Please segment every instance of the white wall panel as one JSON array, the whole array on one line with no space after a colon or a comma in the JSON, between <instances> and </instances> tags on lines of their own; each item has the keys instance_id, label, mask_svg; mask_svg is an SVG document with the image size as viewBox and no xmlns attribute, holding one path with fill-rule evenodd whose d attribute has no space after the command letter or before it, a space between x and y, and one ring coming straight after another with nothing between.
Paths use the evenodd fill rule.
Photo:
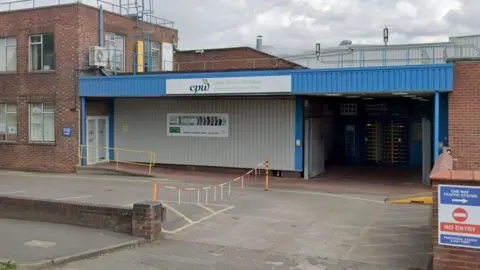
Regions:
<instances>
[{"instance_id":1,"label":"white wall panel","mask_svg":"<svg viewBox=\"0 0 480 270\"><path fill-rule=\"evenodd\" d=\"M294 170L294 126L294 100L240 99L154 99L131 99L115 99L115 147L136 150L154 151L156 155L156 162L166 164L190 165L224 167L253 168L268 156L270 158L271 168L281 170ZM229 138L183 137L167 136L166 127L166 113L229 113ZM120 160L127 161L148 162L147 155L122 152Z\"/></svg>"}]
</instances>

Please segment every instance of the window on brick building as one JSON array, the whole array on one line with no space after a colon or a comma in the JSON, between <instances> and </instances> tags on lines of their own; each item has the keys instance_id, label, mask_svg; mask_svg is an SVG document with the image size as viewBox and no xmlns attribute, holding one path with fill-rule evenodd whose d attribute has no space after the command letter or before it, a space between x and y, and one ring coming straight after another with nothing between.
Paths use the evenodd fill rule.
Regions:
<instances>
[{"instance_id":1,"label":"window on brick building","mask_svg":"<svg viewBox=\"0 0 480 270\"><path fill-rule=\"evenodd\" d=\"M0 72L7 72L16 71L17 69L17 39L14 37L7 37L3 38L0 38Z\"/></svg>"},{"instance_id":2,"label":"window on brick building","mask_svg":"<svg viewBox=\"0 0 480 270\"><path fill-rule=\"evenodd\" d=\"M55 68L55 60L54 43L54 39L53 34L45 34L41 35L33 35L29 37L29 71L54 70Z\"/></svg>"},{"instance_id":3,"label":"window on brick building","mask_svg":"<svg viewBox=\"0 0 480 270\"><path fill-rule=\"evenodd\" d=\"M55 105L52 103L31 103L29 109L30 116L29 119L29 135L30 141L35 142L55 142L55 133L54 135L55 127Z\"/></svg>"},{"instance_id":4,"label":"window on brick building","mask_svg":"<svg viewBox=\"0 0 480 270\"><path fill-rule=\"evenodd\" d=\"M10 103L0 103L0 141L17 141L17 105Z\"/></svg>"},{"instance_id":5,"label":"window on brick building","mask_svg":"<svg viewBox=\"0 0 480 270\"><path fill-rule=\"evenodd\" d=\"M121 35L115 33L107 32L105 40L105 46L108 51L108 62L106 68L108 70L125 71L125 37Z\"/></svg>"},{"instance_id":6,"label":"window on brick building","mask_svg":"<svg viewBox=\"0 0 480 270\"><path fill-rule=\"evenodd\" d=\"M160 43L156 42L151 42L150 50L151 56L150 66L151 71L155 71L154 72L163 70L162 69L161 60L161 54L160 56L161 50Z\"/></svg>"}]
</instances>

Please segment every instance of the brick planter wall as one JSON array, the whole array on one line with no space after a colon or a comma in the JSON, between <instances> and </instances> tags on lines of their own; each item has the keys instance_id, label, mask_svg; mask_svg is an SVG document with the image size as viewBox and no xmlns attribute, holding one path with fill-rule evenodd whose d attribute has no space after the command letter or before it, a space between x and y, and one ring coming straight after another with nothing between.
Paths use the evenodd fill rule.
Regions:
<instances>
[{"instance_id":1,"label":"brick planter wall","mask_svg":"<svg viewBox=\"0 0 480 270\"><path fill-rule=\"evenodd\" d=\"M453 158L447 154L442 154L438 159L431 173L430 177L432 181L433 189L432 225L433 235L433 270L476 270L480 269L480 249L473 249L438 245L438 185L441 184L460 185L471 186L480 186L480 171L460 170L453 170Z\"/></svg>"},{"instance_id":2,"label":"brick planter wall","mask_svg":"<svg viewBox=\"0 0 480 270\"><path fill-rule=\"evenodd\" d=\"M147 201L135 204L133 209L121 207L69 202L5 196L0 196L0 218L17 219L33 221L57 223L99 229L103 229L121 233L125 233L143 237L148 240L153 241L161 238L161 225L165 215L165 208L158 202Z\"/></svg>"}]
</instances>

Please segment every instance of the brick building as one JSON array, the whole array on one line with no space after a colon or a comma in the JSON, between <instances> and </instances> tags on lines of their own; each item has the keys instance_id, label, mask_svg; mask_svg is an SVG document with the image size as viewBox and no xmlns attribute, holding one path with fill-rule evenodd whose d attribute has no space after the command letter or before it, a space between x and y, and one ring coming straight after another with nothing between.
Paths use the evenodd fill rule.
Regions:
<instances>
[{"instance_id":1,"label":"brick building","mask_svg":"<svg viewBox=\"0 0 480 270\"><path fill-rule=\"evenodd\" d=\"M208 49L197 50L178 51L175 56L176 65L175 66L177 70L184 71L213 70L251 69L294 68L303 68L302 66L282 58L279 58L261 51L248 47L234 47L230 48Z\"/></svg>"},{"instance_id":2,"label":"brick building","mask_svg":"<svg viewBox=\"0 0 480 270\"><path fill-rule=\"evenodd\" d=\"M151 62L147 69L139 70L139 43L140 38L138 19L115 13L78 3L10 11L0 13L0 151L0 168L42 171L73 172L79 163L79 127L81 109L79 104L78 91L79 76L101 74L88 68L89 47L101 45L106 48L111 59L116 59L106 65L105 70L111 74L138 72L180 71L218 69L295 68L296 64L247 47L210 50L206 50L202 55L193 51L179 51L169 60L163 59L163 44L175 45L178 39L178 32L173 27L173 22L157 19L155 24L141 24L150 34L148 48L144 39L143 52L149 50ZM86 108L86 115L108 115L108 99L89 98ZM100 34L104 40L99 39Z\"/></svg>"},{"instance_id":3,"label":"brick building","mask_svg":"<svg viewBox=\"0 0 480 270\"><path fill-rule=\"evenodd\" d=\"M82 72L88 48L99 44L99 10L83 4L71 4L13 11L0 13L0 168L23 169L44 171L73 172L78 162L79 115L77 77L76 71ZM125 59L119 70L129 72L133 71L132 59L136 44L136 40L128 37L137 33L136 20L110 12L103 12L103 29L106 43L110 42L110 46L126 52ZM173 43L177 38L177 29L152 24L151 41L159 43L166 42ZM98 112L103 107L94 105L86 109ZM71 134L62 134L64 127L67 133L71 127Z\"/></svg>"}]
</instances>

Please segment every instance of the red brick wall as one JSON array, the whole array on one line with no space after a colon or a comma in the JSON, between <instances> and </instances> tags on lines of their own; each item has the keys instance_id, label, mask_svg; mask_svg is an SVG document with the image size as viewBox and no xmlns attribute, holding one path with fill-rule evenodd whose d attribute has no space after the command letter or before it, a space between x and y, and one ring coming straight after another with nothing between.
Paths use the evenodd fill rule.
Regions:
<instances>
[{"instance_id":1,"label":"red brick wall","mask_svg":"<svg viewBox=\"0 0 480 270\"><path fill-rule=\"evenodd\" d=\"M204 53L197 53L193 51L176 52L175 57L176 63L175 68L182 71L213 70L224 70L247 69L263 69L286 68L293 68L299 66L283 59L276 58L275 57L247 47L243 47L241 48L231 48L219 49L205 50Z\"/></svg>"},{"instance_id":2,"label":"red brick wall","mask_svg":"<svg viewBox=\"0 0 480 270\"><path fill-rule=\"evenodd\" d=\"M79 115L80 106L76 95L78 90L74 81L75 69L82 67L86 62L87 57L86 52L89 46L99 45L98 30L98 9L79 4L65 5L0 13L0 37L15 36L17 40L17 72L0 73L0 102L12 102L17 104L17 142L0 142L0 168L42 171L73 172L78 162ZM40 101L55 102L56 107L55 128L56 141L51 143L29 143L28 103ZM28 72L28 39L29 35L53 33L56 59L56 71ZM135 41L127 35L135 33L136 21L112 13L104 12L105 31L113 31L127 36L126 50L131 52L135 51ZM161 27L155 27L151 40L172 42L177 36L177 30ZM72 137L66 138L62 136L62 127L73 127ZM132 71L132 56L126 66L128 71Z\"/></svg>"},{"instance_id":3,"label":"red brick wall","mask_svg":"<svg viewBox=\"0 0 480 270\"><path fill-rule=\"evenodd\" d=\"M64 202L53 200L49 200L4 196L0 196L0 218L16 219L33 221L48 222L78 226L99 229L103 229L121 233L125 233L143 237L149 240L154 240L159 239L161 232L161 225L166 216L165 208L159 203L155 202L145 202L133 205L133 209L121 207L68 202Z\"/></svg>"},{"instance_id":4,"label":"red brick wall","mask_svg":"<svg viewBox=\"0 0 480 270\"><path fill-rule=\"evenodd\" d=\"M107 116L108 114L108 102L106 101L97 101L87 100L86 105L86 115L89 116Z\"/></svg>"},{"instance_id":5,"label":"red brick wall","mask_svg":"<svg viewBox=\"0 0 480 270\"><path fill-rule=\"evenodd\" d=\"M444 184L457 185L480 186L480 171L452 170L453 166L453 158L447 154L442 154L437 161L430 176L432 181L433 193L432 218L433 246L433 270L475 270L480 269L480 250L476 249L463 248L438 245L438 184Z\"/></svg>"},{"instance_id":6,"label":"red brick wall","mask_svg":"<svg viewBox=\"0 0 480 270\"><path fill-rule=\"evenodd\" d=\"M455 168L460 169L480 169L480 142L478 135L480 131L480 115L480 62L473 62L469 63L456 62L454 69L454 90L449 96L449 111L448 122L449 146L452 150L452 154L456 159Z\"/></svg>"}]
</instances>

